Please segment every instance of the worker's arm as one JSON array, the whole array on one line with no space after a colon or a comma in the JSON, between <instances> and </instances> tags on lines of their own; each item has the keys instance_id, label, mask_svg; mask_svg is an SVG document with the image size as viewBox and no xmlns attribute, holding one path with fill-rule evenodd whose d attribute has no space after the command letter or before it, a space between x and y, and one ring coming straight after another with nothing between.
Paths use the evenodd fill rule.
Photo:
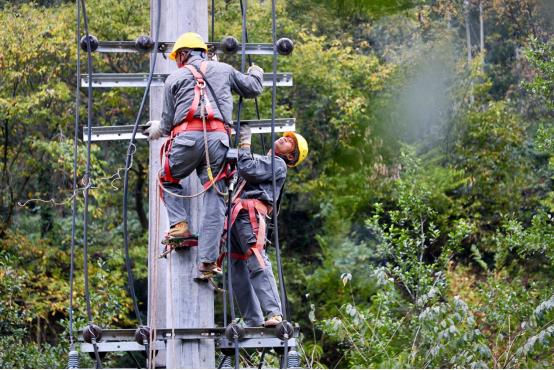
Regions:
<instances>
[{"instance_id":1,"label":"worker's arm","mask_svg":"<svg viewBox=\"0 0 554 370\"><path fill-rule=\"evenodd\" d=\"M262 156L253 156L249 146L239 148L238 153L238 160L237 167L239 175L248 182L254 184L271 181L272 179L272 172L271 157L270 155ZM286 176L286 163L280 158L275 156L275 168L276 180Z\"/></svg>"},{"instance_id":2,"label":"worker's arm","mask_svg":"<svg viewBox=\"0 0 554 370\"><path fill-rule=\"evenodd\" d=\"M263 89L263 75L264 71L259 66L253 65L248 69L247 74L244 74L234 69L229 76L232 90L241 96L247 98L253 98L258 96L262 93Z\"/></svg>"},{"instance_id":3,"label":"worker's arm","mask_svg":"<svg viewBox=\"0 0 554 370\"><path fill-rule=\"evenodd\" d=\"M160 126L164 135L169 135L173 127L175 115L175 108L173 88L173 80L168 78L165 82L164 87L164 93L162 113L160 122Z\"/></svg>"}]
</instances>

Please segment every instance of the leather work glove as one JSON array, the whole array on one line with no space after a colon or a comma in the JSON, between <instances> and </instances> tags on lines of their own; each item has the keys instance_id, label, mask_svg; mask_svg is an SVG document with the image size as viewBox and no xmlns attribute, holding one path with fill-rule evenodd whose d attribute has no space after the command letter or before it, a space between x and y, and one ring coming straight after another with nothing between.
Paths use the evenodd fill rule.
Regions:
<instances>
[{"instance_id":1,"label":"leather work glove","mask_svg":"<svg viewBox=\"0 0 554 370\"><path fill-rule=\"evenodd\" d=\"M163 134L163 132L159 120L154 120L147 122L146 127L143 131L144 134L148 136L147 138L149 142L150 141L159 139Z\"/></svg>"},{"instance_id":2,"label":"leather work glove","mask_svg":"<svg viewBox=\"0 0 554 370\"><path fill-rule=\"evenodd\" d=\"M247 73L247 74L251 74L252 71L254 71L258 72L262 74L264 73L264 70L260 67L257 65L253 64L248 68Z\"/></svg>"},{"instance_id":3,"label":"leather work glove","mask_svg":"<svg viewBox=\"0 0 554 370\"><path fill-rule=\"evenodd\" d=\"M245 146L250 146L251 144L251 139L252 135L250 126L247 124L242 124L240 128L239 141L239 145L240 147Z\"/></svg>"}]
</instances>

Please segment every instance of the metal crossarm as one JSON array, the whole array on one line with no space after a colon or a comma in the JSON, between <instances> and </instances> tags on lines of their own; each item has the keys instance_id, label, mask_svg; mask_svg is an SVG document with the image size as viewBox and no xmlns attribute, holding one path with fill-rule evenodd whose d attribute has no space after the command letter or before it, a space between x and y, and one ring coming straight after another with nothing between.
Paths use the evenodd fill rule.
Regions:
<instances>
[{"instance_id":1,"label":"metal crossarm","mask_svg":"<svg viewBox=\"0 0 554 370\"><path fill-rule=\"evenodd\" d=\"M124 52L128 53L145 52L137 48L134 41L99 41L97 52L108 53ZM271 43L247 43L245 46L245 53L251 55L273 55L273 47ZM174 42L159 42L158 52L164 53L168 53L173 49ZM217 42L218 43L208 43L208 48L211 50L215 49L216 53L220 54L224 53L221 47L221 43ZM238 44L237 53L242 50L241 44ZM150 52L152 51L145 51Z\"/></svg>"},{"instance_id":2,"label":"metal crossarm","mask_svg":"<svg viewBox=\"0 0 554 370\"><path fill-rule=\"evenodd\" d=\"M94 73L92 76L92 87L97 88L128 87L146 87L148 78L148 74L144 73ZM292 73L276 73L276 85L280 87L289 87L293 85L293 80ZM151 86L154 87L158 87L163 86L164 82L168 75L169 74L153 74ZM268 87L272 86L273 82L273 73L264 73L263 86ZM82 76L81 83L82 87L88 87L89 81L89 74L83 74Z\"/></svg>"},{"instance_id":3,"label":"metal crossarm","mask_svg":"<svg viewBox=\"0 0 554 370\"><path fill-rule=\"evenodd\" d=\"M156 329L155 349L164 349L166 345L165 342L170 339L185 340L195 340L214 339L217 347L221 349L229 349L234 347L234 342L226 337L225 332L226 328L178 328L174 329ZM132 329L111 329L102 331L102 340L97 343L98 352L145 351L144 345L137 343L135 339L136 330ZM239 341L241 348L282 348L285 344L283 340L279 339L275 328L253 327L244 328L244 332L242 337ZM92 344L84 343L83 335L79 332L78 339L81 343L81 352L94 352ZM299 327L295 326L293 333L293 337L288 340L287 347L296 347L296 339L299 335Z\"/></svg>"},{"instance_id":4,"label":"metal crossarm","mask_svg":"<svg viewBox=\"0 0 554 370\"><path fill-rule=\"evenodd\" d=\"M119 125L117 126L100 126L92 127L91 132L91 141L130 140L133 129L133 125ZM245 120L241 121L241 124L248 124L254 134L271 133L271 119L262 119L260 120ZM275 120L275 131L278 132L295 131L295 118L282 118ZM146 139L147 137L141 133L145 126L141 125L134 139ZM84 142L88 141L88 136L86 130L84 130L83 137ZM231 133L235 133L234 128Z\"/></svg>"}]
</instances>

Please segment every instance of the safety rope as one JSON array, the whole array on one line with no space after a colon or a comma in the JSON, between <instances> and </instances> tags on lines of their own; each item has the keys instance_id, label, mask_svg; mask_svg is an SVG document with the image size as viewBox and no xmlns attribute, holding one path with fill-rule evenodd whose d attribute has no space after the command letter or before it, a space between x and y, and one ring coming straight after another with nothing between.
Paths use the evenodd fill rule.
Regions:
<instances>
[{"instance_id":1,"label":"safety rope","mask_svg":"<svg viewBox=\"0 0 554 370\"><path fill-rule=\"evenodd\" d=\"M83 245L84 287L88 321L91 326L93 319L90 298L88 268L88 243L87 239L88 225L88 221L89 187L91 183L91 141L87 140L86 164L85 175L84 179L85 183L84 196L84 208ZM87 51L87 73L91 77L93 72L92 65L92 60L89 29L88 24L88 19L86 9L85 0L81 0L82 11L86 37ZM91 138L93 109L92 104L92 84L89 82L87 92L88 96L87 119L87 129L88 137ZM102 367L95 336L93 333L92 340L96 362L96 368Z\"/></svg>"},{"instance_id":2,"label":"safety rope","mask_svg":"<svg viewBox=\"0 0 554 370\"><path fill-rule=\"evenodd\" d=\"M157 297L158 267L158 260L157 256L158 252L158 247L160 244L159 235L156 231L154 238L154 247L150 252L149 260L153 262L152 274L153 276L153 281L151 285L150 294L151 310L150 321L148 325L150 328L150 336L149 340L150 346L148 354L148 368L155 369L156 353L156 349L157 327L156 323L157 317ZM160 202L156 202L155 223L155 230L159 230L160 218ZM159 191L159 187L157 187L156 196L158 200L160 195Z\"/></svg>"},{"instance_id":3,"label":"safety rope","mask_svg":"<svg viewBox=\"0 0 554 370\"><path fill-rule=\"evenodd\" d=\"M173 253L170 252L168 262L169 267L168 270L169 276L168 276L170 284L169 289L169 296L168 303L169 301L170 321L171 332L172 354L172 360L173 362L172 364L175 368L177 364L175 356L176 349L175 344L175 328L174 321L173 298L173 282L172 265L173 265L172 261L172 257Z\"/></svg>"},{"instance_id":4,"label":"safety rope","mask_svg":"<svg viewBox=\"0 0 554 370\"><path fill-rule=\"evenodd\" d=\"M154 44L153 50L154 54L152 60L147 82L133 128L127 152L123 182L123 236L124 244L125 262L128 278L128 289L133 301L133 305L136 318L141 327L143 323L138 306L138 300L135 292L131 261L129 253L128 217L128 197L129 171L133 162L133 156L135 152L135 139L138 129L139 124L149 92L156 64L158 52L159 33L159 29L161 21L161 0L157 0L157 9L158 9L155 29Z\"/></svg>"},{"instance_id":5,"label":"safety rope","mask_svg":"<svg viewBox=\"0 0 554 370\"><path fill-rule=\"evenodd\" d=\"M275 118L276 96L276 84L277 62L276 29L276 0L272 0L271 4L272 18L272 42L273 46L272 85L272 96L271 119L271 130L272 152L271 158L272 174L272 187L273 195L275 198L276 192L275 159ZM273 232L279 281L279 284L281 296L281 306L283 318L283 323L287 322L286 296L280 251L277 214L277 207L273 207ZM286 368L288 361L288 338L285 337L284 346L283 367Z\"/></svg>"}]
</instances>

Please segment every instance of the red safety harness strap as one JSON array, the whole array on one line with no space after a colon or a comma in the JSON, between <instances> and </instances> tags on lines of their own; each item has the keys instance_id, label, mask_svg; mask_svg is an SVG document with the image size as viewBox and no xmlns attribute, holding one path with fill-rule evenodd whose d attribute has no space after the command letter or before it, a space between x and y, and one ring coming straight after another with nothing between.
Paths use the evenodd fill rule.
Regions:
<instances>
[{"instance_id":1,"label":"red safety harness strap","mask_svg":"<svg viewBox=\"0 0 554 370\"><path fill-rule=\"evenodd\" d=\"M193 101L185 119L186 122L189 122L193 119L196 112L199 104L201 100L204 100L204 105L206 110L207 116L206 118L208 121L214 119L214 112L210 102L206 97L205 91L206 83L202 74L204 74L207 68L207 62L204 60L201 64L200 69L202 73L199 73L197 69L192 65L188 64L183 67L187 68L191 72L196 81L196 84L194 90L195 95Z\"/></svg>"},{"instance_id":2,"label":"red safety harness strap","mask_svg":"<svg viewBox=\"0 0 554 370\"><path fill-rule=\"evenodd\" d=\"M237 253L231 252L231 258L243 260L247 259L253 254L255 255L258 262L261 267L266 267L265 263L263 259L262 252L265 245L266 231L267 225L265 220L267 216L271 211L271 207L261 200L255 199L246 199L236 198L233 203L231 215L231 226L225 224L225 230L230 230L236 219L241 211L245 211L248 212L249 219L253 232L256 236L256 242L251 244L251 246L246 254ZM221 264L224 253L219 256L218 264Z\"/></svg>"},{"instance_id":3,"label":"red safety harness strap","mask_svg":"<svg viewBox=\"0 0 554 370\"><path fill-rule=\"evenodd\" d=\"M160 152L160 159L163 169L163 174L159 178L164 182L170 182L178 185L180 180L173 177L170 170L169 159L170 154L174 139L179 134L186 131L202 131L213 132L215 131L228 132L228 129L222 121L214 118L214 112L210 101L206 98L205 89L206 83L202 74L206 73L208 62L202 61L200 67L201 74L194 66L187 64L185 66L192 74L196 81L193 101L183 122L172 129L170 137L166 141L161 147ZM194 117L201 99L204 101L204 106L208 115L204 120ZM220 175L214 182L225 178L225 176Z\"/></svg>"}]
</instances>

